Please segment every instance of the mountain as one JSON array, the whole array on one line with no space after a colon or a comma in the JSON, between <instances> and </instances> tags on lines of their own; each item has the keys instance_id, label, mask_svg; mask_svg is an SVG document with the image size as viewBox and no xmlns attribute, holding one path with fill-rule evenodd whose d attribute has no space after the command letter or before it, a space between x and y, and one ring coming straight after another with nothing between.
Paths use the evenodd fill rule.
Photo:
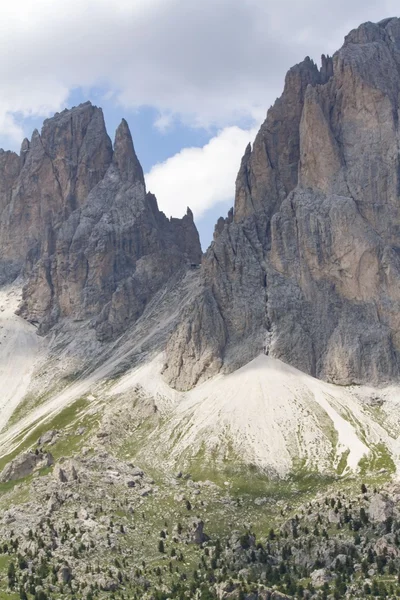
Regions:
<instances>
[{"instance_id":1,"label":"mountain","mask_svg":"<svg viewBox=\"0 0 400 600\"><path fill-rule=\"evenodd\" d=\"M20 155L0 150L0 599L105 598L227 600L329 599L400 596L400 525L398 476L400 465L399 358L400 194L399 140L400 64L400 19L390 18L377 24L366 23L350 33L334 57L323 57L320 69L309 57L288 72L283 93L270 110L253 144L246 149L238 173L234 208L216 223L214 240L203 256L190 208L182 219L166 218L147 188L126 120L121 121L113 144L107 134L101 109L87 103L55 115L22 144Z\"/></svg>"},{"instance_id":2,"label":"mountain","mask_svg":"<svg viewBox=\"0 0 400 600\"><path fill-rule=\"evenodd\" d=\"M269 111L252 147L246 150L237 179L234 212L217 224L214 240L202 261L202 292L168 344L165 374L168 382L179 389L187 389L221 371L229 373L264 352L318 378L341 385L360 383L381 383L399 379L399 284L400 166L399 159L400 19L388 19L377 24L366 23L346 37L344 45L332 58L323 57L320 69L308 58L287 73L284 92Z\"/></svg>"},{"instance_id":3,"label":"mountain","mask_svg":"<svg viewBox=\"0 0 400 600\"><path fill-rule=\"evenodd\" d=\"M254 143L246 149L237 177L235 207L216 224L213 242L203 256L190 208L182 219L167 219L146 187L127 122L122 120L112 144L106 131L102 111L88 102L44 121L42 131L23 141L20 154L0 152L0 245L4 339L1 350L8 366L0 375L3 388L2 413L5 420L0 446L5 452L23 430L81 397L94 395L116 397L118 390L145 389L165 418L153 441L146 440L144 458L150 450L155 464L166 460L189 467L200 451L252 463L271 475L288 476L300 459L308 469L321 471L356 470L364 456L388 455L395 469L400 462L396 412L398 376L399 254L397 239L400 201L399 166L400 19L392 18L376 24L366 23L350 33L334 57L323 57L320 69L308 58L287 73L283 94L269 111ZM18 353L21 366L14 365L10 357Z\"/></svg>"},{"instance_id":4,"label":"mountain","mask_svg":"<svg viewBox=\"0 0 400 600\"><path fill-rule=\"evenodd\" d=\"M125 120L118 126L113 147L107 134L101 109L86 103L71 110L66 110L45 121L41 134L35 131L30 142L23 140L20 157L7 151L1 154L0 177L3 187L0 222L1 273L4 281L11 281L22 272L26 280L19 314L28 320L38 324L40 333L45 333L62 318L81 320L92 318L99 338L104 339L121 333L129 322L138 318L151 298L177 270L189 263L199 264L201 257L200 242L190 209L182 219L167 219L158 208L156 198L146 191L142 169L135 153L129 128Z\"/></svg>"}]
</instances>

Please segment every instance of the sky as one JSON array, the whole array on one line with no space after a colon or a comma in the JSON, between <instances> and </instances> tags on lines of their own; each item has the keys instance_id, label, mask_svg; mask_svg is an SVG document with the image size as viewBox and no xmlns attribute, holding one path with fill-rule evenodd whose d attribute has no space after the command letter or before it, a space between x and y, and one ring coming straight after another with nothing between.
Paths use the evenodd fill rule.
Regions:
<instances>
[{"instance_id":1,"label":"sky","mask_svg":"<svg viewBox=\"0 0 400 600\"><path fill-rule=\"evenodd\" d=\"M310 55L319 65L321 53L331 54L340 47L346 34L361 23L400 15L399 0L279 0L64 0L0 0L0 147L18 151L23 137L30 137L35 126L40 129L42 121L56 112L89 100L103 109L110 138L123 117L129 122L137 153L146 174L147 188L157 195L160 208L169 216L182 216L189 205L193 211L204 249L209 245L217 217L226 215L233 203L235 179L246 145L252 141L270 106L282 91L285 74L290 67Z\"/></svg>"}]
</instances>

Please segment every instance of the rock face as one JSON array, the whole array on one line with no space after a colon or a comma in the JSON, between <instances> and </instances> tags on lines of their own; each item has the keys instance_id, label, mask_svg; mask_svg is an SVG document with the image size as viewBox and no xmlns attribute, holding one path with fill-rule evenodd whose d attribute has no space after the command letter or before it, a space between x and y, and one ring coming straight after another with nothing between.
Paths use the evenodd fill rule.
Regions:
<instances>
[{"instance_id":1,"label":"rock face","mask_svg":"<svg viewBox=\"0 0 400 600\"><path fill-rule=\"evenodd\" d=\"M52 253L57 232L63 222L74 209L84 204L89 192L104 176L112 160L112 144L106 132L102 111L88 103L69 111L64 111L45 121L41 134L35 129L30 142L26 139L22 143L20 157L13 153L2 153L0 163L0 186L4 187L4 191L0 190L0 202L1 276L4 281L19 274L23 266L29 269L43 253Z\"/></svg>"},{"instance_id":2,"label":"rock face","mask_svg":"<svg viewBox=\"0 0 400 600\"><path fill-rule=\"evenodd\" d=\"M185 390L223 369L228 371L239 367L263 351L317 377L340 384L381 382L398 377L400 352L400 261L399 246L400 208L399 109L400 87L400 20L393 18L376 24L366 23L348 35L342 48L331 58L323 57L321 70L309 59L291 69L287 75L283 95L270 110L251 148L247 148L238 174L234 212L217 222L214 239L202 262L202 290L168 343L164 374L169 384Z\"/></svg>"},{"instance_id":3,"label":"rock face","mask_svg":"<svg viewBox=\"0 0 400 600\"><path fill-rule=\"evenodd\" d=\"M12 153L0 152L0 238L1 254L0 275L4 281L11 280L22 272L26 279L19 315L38 324L40 333L45 333L60 319L67 317L77 320L91 319L101 341L122 332L127 323L138 318L149 300L177 270L202 260L198 234L189 208L183 219L167 219L158 208L156 198L146 191L142 168L136 156L127 122L123 120L116 133L114 148L107 134L101 109L86 103L45 121L41 134L35 131L30 142L23 141L20 157Z\"/></svg>"}]
</instances>

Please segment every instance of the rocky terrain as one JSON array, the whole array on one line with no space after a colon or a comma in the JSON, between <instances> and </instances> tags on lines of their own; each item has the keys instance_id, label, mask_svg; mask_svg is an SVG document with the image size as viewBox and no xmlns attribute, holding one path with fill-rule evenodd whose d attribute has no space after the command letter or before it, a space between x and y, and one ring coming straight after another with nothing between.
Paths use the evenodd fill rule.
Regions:
<instances>
[{"instance_id":1,"label":"rocky terrain","mask_svg":"<svg viewBox=\"0 0 400 600\"><path fill-rule=\"evenodd\" d=\"M20 157L12 153L1 153L0 177L5 187L0 220L1 269L3 282L9 282L22 273L25 277L22 302L18 312L26 319L38 325L40 333L45 333L62 318L77 320L91 319L100 339L114 337L123 331L127 323L138 318L153 295L180 269L191 263L199 264L201 257L200 242L190 209L182 219L168 219L159 211L155 196L146 192L142 169L135 153L127 122L123 120L118 128L113 146L107 134L101 109L87 103L71 110L66 110L45 122L41 134L35 131L30 142L23 141Z\"/></svg>"},{"instance_id":2,"label":"rocky terrain","mask_svg":"<svg viewBox=\"0 0 400 600\"><path fill-rule=\"evenodd\" d=\"M399 594L400 562L400 490L398 484L388 483L386 473L367 474L361 485L358 478L323 478L319 475L289 478L286 482L274 483L252 470L243 477L238 469L219 473L223 478L215 482L204 478L196 467L192 473L172 472L168 468L144 470L133 461L142 429L149 435L149 422L158 418L150 401L145 402L140 396L132 399L129 414L120 398L108 412L93 402L79 402L54 418L50 427L34 435L31 451L21 453L5 465L1 474L0 566L4 566L0 587L8 598L107 598L167 599L174 598L281 600L292 598L395 597Z\"/></svg>"},{"instance_id":3,"label":"rocky terrain","mask_svg":"<svg viewBox=\"0 0 400 600\"><path fill-rule=\"evenodd\" d=\"M399 115L400 19L393 18L377 24L367 23L348 35L342 48L332 57L323 57L320 69L308 58L288 71L283 94L271 109L252 146L247 148L237 179L234 212L217 223L214 240L203 259L202 276L203 293L188 312L167 346L165 375L169 383L179 389L187 389L223 370L231 371L245 364L263 351L312 375L337 384L378 383L398 379L399 329L399 259L398 255L399 201Z\"/></svg>"},{"instance_id":4,"label":"rocky terrain","mask_svg":"<svg viewBox=\"0 0 400 600\"><path fill-rule=\"evenodd\" d=\"M127 123L123 119L111 143L101 110L89 102L55 115L22 144L20 155L0 150L0 599L92 598L283 600L287 598L326 599L400 596L400 490L397 482L400 465L399 358L399 174L400 19L392 18L376 24L366 23L350 33L334 57L323 57L320 69L308 58L288 72L282 96L270 110L253 144L247 148L238 173L234 208L216 224L213 242L203 256L191 209L180 219L166 217L147 188Z\"/></svg>"}]
</instances>

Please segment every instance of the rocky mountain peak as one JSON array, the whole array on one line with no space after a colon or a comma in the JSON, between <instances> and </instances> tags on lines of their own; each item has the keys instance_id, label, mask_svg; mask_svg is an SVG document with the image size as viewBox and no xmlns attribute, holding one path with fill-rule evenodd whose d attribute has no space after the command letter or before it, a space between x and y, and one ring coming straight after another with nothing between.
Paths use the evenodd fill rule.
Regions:
<instances>
[{"instance_id":1,"label":"rocky mountain peak","mask_svg":"<svg viewBox=\"0 0 400 600\"><path fill-rule=\"evenodd\" d=\"M19 157L13 153L0 153L0 208L1 274L3 280L9 281L22 273L26 280L19 314L38 325L40 332L45 333L61 319L90 319L101 340L116 335L131 321L139 317L151 297L178 271L187 268L190 262L200 262L201 252L198 235L190 209L183 219L168 219L159 210L155 196L146 195L143 171L135 152L128 123L123 119L116 132L114 149L106 130L102 110L88 102L65 110L44 122L41 133L35 130L30 141L24 139Z\"/></svg>"},{"instance_id":2,"label":"rocky mountain peak","mask_svg":"<svg viewBox=\"0 0 400 600\"><path fill-rule=\"evenodd\" d=\"M270 110L252 146L246 148L237 179L233 221L219 219L212 244L203 260L201 275L204 288L168 344L165 377L175 387L186 389L220 371L237 369L263 351L317 377L341 384L368 382L380 383L398 378L400 354L399 288L400 176L399 158L400 20L393 17L377 24L367 23L348 34L342 47L332 58L323 56L320 70L309 57L288 71L283 93Z\"/></svg>"},{"instance_id":3,"label":"rocky mountain peak","mask_svg":"<svg viewBox=\"0 0 400 600\"><path fill-rule=\"evenodd\" d=\"M116 131L114 146L113 163L117 168L121 176L131 182L138 181L144 185L144 177L142 168L136 155L130 130L128 124L124 118L122 120Z\"/></svg>"},{"instance_id":4,"label":"rocky mountain peak","mask_svg":"<svg viewBox=\"0 0 400 600\"><path fill-rule=\"evenodd\" d=\"M26 138L25 137L21 145L20 152L20 156L21 168L24 164L26 159L27 154L29 151L30 147L30 143L28 139Z\"/></svg>"},{"instance_id":5,"label":"rocky mountain peak","mask_svg":"<svg viewBox=\"0 0 400 600\"><path fill-rule=\"evenodd\" d=\"M384 19L377 23L370 22L362 23L359 27L354 29L346 36L344 45L353 44L365 44L383 41L387 36L393 43L393 33L395 38L398 36L399 18L393 17Z\"/></svg>"},{"instance_id":6,"label":"rocky mountain peak","mask_svg":"<svg viewBox=\"0 0 400 600\"><path fill-rule=\"evenodd\" d=\"M84 205L90 192L104 177L112 159L112 144L107 134L102 111L90 103L86 103L72 109L65 110L44 122L41 133L37 129L33 132L30 142L26 139L22 142L19 160L18 176L10 180L4 162L0 166L0 180L5 181L6 191L6 198L0 206L0 235L1 243L0 282L14 279L23 270L29 272L40 256L54 249L54 236L63 222L75 209ZM16 158L12 159L16 168Z\"/></svg>"},{"instance_id":7,"label":"rocky mountain peak","mask_svg":"<svg viewBox=\"0 0 400 600\"><path fill-rule=\"evenodd\" d=\"M306 91L309 86L315 87L319 84L326 83L333 73L333 63L331 58L324 56L321 71L310 58L306 57L303 61L290 69L286 76L283 94L268 112L266 120L257 135L252 148L250 144L246 149L236 183L235 214L235 221L240 222L255 213L262 212L270 216L277 206L298 183L298 167L300 156L300 138L299 129Z\"/></svg>"}]
</instances>

